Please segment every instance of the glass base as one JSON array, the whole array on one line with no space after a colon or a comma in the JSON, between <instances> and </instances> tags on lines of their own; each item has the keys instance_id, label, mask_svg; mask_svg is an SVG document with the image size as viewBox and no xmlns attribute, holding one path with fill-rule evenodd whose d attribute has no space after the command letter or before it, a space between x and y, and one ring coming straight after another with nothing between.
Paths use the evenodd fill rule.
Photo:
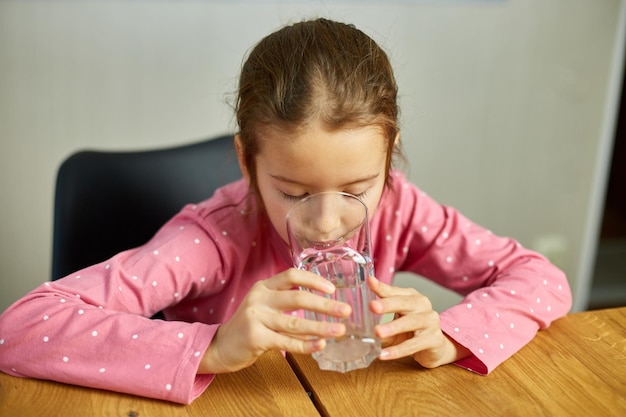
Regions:
<instances>
[{"instance_id":1,"label":"glass base","mask_svg":"<svg viewBox=\"0 0 626 417\"><path fill-rule=\"evenodd\" d=\"M344 373L353 370L367 367L379 356L381 349L380 340L375 338L366 338L346 337L340 340L328 340L326 346L323 350L313 353L312 356L318 363L319 368L323 370L330 370Z\"/></svg>"}]
</instances>

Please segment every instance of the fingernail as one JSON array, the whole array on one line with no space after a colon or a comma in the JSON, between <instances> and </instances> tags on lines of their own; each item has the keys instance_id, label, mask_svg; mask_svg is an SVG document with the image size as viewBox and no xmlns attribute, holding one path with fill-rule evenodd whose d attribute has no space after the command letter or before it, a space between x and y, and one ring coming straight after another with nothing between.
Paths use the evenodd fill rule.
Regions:
<instances>
[{"instance_id":1,"label":"fingernail","mask_svg":"<svg viewBox=\"0 0 626 417\"><path fill-rule=\"evenodd\" d=\"M326 283L325 281L325 285L324 285L328 293L333 293L335 291L335 287L332 283L327 281Z\"/></svg>"},{"instance_id":2,"label":"fingernail","mask_svg":"<svg viewBox=\"0 0 626 417\"><path fill-rule=\"evenodd\" d=\"M324 348L325 346L325 340L323 339L317 339L312 342L312 346L311 348L313 352L316 351L318 351Z\"/></svg>"},{"instance_id":3,"label":"fingernail","mask_svg":"<svg viewBox=\"0 0 626 417\"><path fill-rule=\"evenodd\" d=\"M384 358L389 356L390 354L390 352L386 350L382 350L379 356L380 359L384 359Z\"/></svg>"}]
</instances>

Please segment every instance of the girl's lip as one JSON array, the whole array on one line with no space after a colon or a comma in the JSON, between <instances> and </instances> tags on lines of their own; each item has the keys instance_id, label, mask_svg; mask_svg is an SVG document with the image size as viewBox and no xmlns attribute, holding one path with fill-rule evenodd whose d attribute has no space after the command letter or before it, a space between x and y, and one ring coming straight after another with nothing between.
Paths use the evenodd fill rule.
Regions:
<instances>
[{"instance_id":1,"label":"girl's lip","mask_svg":"<svg viewBox=\"0 0 626 417\"><path fill-rule=\"evenodd\" d=\"M334 246L339 242L343 241L343 236L341 236L336 239L328 241L316 242L310 242L311 246L317 249L325 249Z\"/></svg>"}]
</instances>

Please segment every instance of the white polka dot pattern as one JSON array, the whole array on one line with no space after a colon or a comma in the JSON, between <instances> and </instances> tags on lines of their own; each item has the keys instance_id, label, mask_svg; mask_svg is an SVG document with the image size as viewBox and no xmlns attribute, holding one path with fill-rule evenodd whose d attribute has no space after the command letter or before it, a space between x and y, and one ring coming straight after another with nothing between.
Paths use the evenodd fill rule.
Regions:
<instances>
[{"instance_id":1,"label":"white polka dot pattern","mask_svg":"<svg viewBox=\"0 0 626 417\"><path fill-rule=\"evenodd\" d=\"M82 381L93 381L98 387L185 403L209 381L196 376L197 367L219 323L232 315L253 284L288 268L290 264L285 244L276 233L259 232L254 198L250 201L245 181L229 187L209 201L189 206L163 227L151 241L142 247L132 249L57 282L46 282L30 295L35 302L26 302L0 319L0 369L15 372L16 367L25 375L47 372ZM389 285L395 273L406 271L418 273L465 296L460 304L440 313L441 330L471 350L474 357L458 364L477 373L487 373L525 344L536 331L567 312L571 301L568 284L562 273L529 252L515 241L499 237L465 218L454 209L437 204L425 193L407 183L402 173L394 172L390 178L394 192L386 193L371 221L373 257L378 278ZM146 318L163 309L169 323ZM36 359L26 355L37 348L47 353ZM284 312L301 316L302 311Z\"/></svg>"}]
</instances>

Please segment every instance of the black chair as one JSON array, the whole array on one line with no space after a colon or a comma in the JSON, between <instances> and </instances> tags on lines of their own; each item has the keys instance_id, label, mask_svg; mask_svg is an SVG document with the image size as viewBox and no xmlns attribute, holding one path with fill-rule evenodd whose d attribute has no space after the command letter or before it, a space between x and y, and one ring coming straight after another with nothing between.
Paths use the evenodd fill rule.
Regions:
<instances>
[{"instance_id":1,"label":"black chair","mask_svg":"<svg viewBox=\"0 0 626 417\"><path fill-rule=\"evenodd\" d=\"M160 227L186 204L199 202L211 196L216 188L241 177L232 136L228 135L193 144L163 149L123 152L83 151L74 154L64 161L58 170L54 206L52 280L58 279L85 267L102 261L123 250L138 246L148 241Z\"/></svg>"}]
</instances>

